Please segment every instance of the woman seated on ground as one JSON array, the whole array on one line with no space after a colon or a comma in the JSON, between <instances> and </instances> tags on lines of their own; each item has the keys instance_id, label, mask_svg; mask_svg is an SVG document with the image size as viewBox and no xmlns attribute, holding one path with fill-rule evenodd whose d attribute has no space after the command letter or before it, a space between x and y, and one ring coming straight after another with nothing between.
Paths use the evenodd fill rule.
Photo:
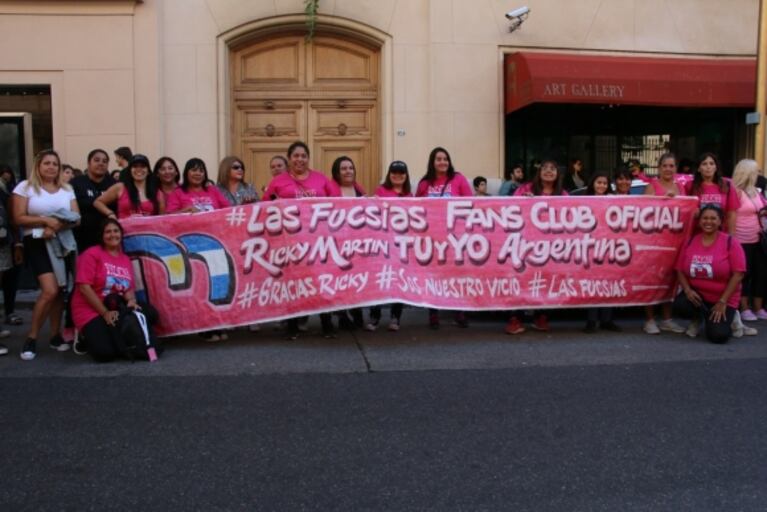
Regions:
<instances>
[{"instance_id":1,"label":"woman seated on ground","mask_svg":"<svg viewBox=\"0 0 767 512\"><path fill-rule=\"evenodd\" d=\"M124 182L119 182L113 185L94 201L93 205L103 216L115 218L115 213L106 205L117 204L116 218L124 219L133 216L141 216L162 215L165 210L165 196L158 191L158 187L154 179L150 174L150 163L146 156L136 153L131 159L128 173Z\"/></svg>"},{"instance_id":2,"label":"woman seated on ground","mask_svg":"<svg viewBox=\"0 0 767 512\"><path fill-rule=\"evenodd\" d=\"M101 362L111 361L122 355L118 327L119 313L108 308L104 303L106 296L118 295L125 301L127 308L134 310L143 309L136 303L132 262L122 249L123 230L118 221L112 218L105 218L101 225L100 244L89 248L78 257L76 283L71 305L73 320L84 340L85 347L94 360Z\"/></svg>"},{"instance_id":3,"label":"woman seated on ground","mask_svg":"<svg viewBox=\"0 0 767 512\"><path fill-rule=\"evenodd\" d=\"M676 265L679 283L683 290L674 301L674 307L682 315L693 319L685 333L691 337L697 336L701 320L705 323L705 333L708 340L714 343L726 343L733 333L731 328L740 299L741 284L746 268L745 255L740 243L732 237L720 231L725 215L719 206L710 204L702 207L699 214L698 225L701 232L694 235L680 253Z\"/></svg>"}]
</instances>

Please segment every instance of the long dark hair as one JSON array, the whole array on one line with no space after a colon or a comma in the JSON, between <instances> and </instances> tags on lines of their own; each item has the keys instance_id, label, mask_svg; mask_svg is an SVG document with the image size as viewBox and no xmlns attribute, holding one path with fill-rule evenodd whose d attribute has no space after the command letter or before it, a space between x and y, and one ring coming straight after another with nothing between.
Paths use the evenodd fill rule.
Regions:
<instances>
[{"instance_id":1,"label":"long dark hair","mask_svg":"<svg viewBox=\"0 0 767 512\"><path fill-rule=\"evenodd\" d=\"M331 172L332 177L335 182L339 185L341 185L340 167L343 162L346 161L350 162L355 171L355 182L356 180L356 166L353 161L350 157L344 155L339 157L335 159L332 165Z\"/></svg>"},{"instance_id":2,"label":"long dark hair","mask_svg":"<svg viewBox=\"0 0 767 512\"><path fill-rule=\"evenodd\" d=\"M170 162L176 170L175 182L178 184L181 178L178 165L172 157L164 156L157 160L152 170L152 174L159 185L159 178L158 174L160 169L165 162Z\"/></svg>"},{"instance_id":3,"label":"long dark hair","mask_svg":"<svg viewBox=\"0 0 767 512\"><path fill-rule=\"evenodd\" d=\"M599 178L605 178L607 182L608 186L605 195L611 194L610 183L611 185L610 178L607 172L599 171L593 174L590 179L588 183L586 191L586 195L596 195L594 188L595 181Z\"/></svg>"},{"instance_id":4,"label":"long dark hair","mask_svg":"<svg viewBox=\"0 0 767 512\"><path fill-rule=\"evenodd\" d=\"M541 177L541 171L546 164L552 164L556 170L557 174L557 177L554 184L554 191L552 195L562 195L563 188L562 185L562 174L556 161L552 159L545 159L541 161L540 165L536 170L532 183L532 191L533 195L542 195L544 189Z\"/></svg>"},{"instance_id":5,"label":"long dark hair","mask_svg":"<svg viewBox=\"0 0 767 512\"><path fill-rule=\"evenodd\" d=\"M411 194L411 186L408 167L404 161L396 160L391 163L387 172L383 186L385 188L388 190L393 190L394 186L392 182L390 176L393 168L404 170L406 177L406 179L402 187L402 191L401 195L407 196Z\"/></svg>"},{"instance_id":6,"label":"long dark hair","mask_svg":"<svg viewBox=\"0 0 767 512\"><path fill-rule=\"evenodd\" d=\"M713 181L718 187L721 193L725 194L730 190L727 182L724 178L721 169L720 163L716 155L710 152L706 152L699 156L696 170L694 174L693 182L691 191L692 195L698 195L700 192L703 180L701 173L699 171L700 166L706 158L711 158L715 162L716 170L713 179Z\"/></svg>"},{"instance_id":7,"label":"long dark hair","mask_svg":"<svg viewBox=\"0 0 767 512\"><path fill-rule=\"evenodd\" d=\"M150 172L150 168L147 164L147 175L145 179L145 190L146 196L152 203L155 215L159 215L160 213L158 198L158 191L159 187L155 178ZM129 170L123 181L124 184L127 189L129 198L132 206L135 211L140 211L140 206L141 202L139 192L132 175L132 170L135 164L132 164L129 168Z\"/></svg>"},{"instance_id":8,"label":"long dark hair","mask_svg":"<svg viewBox=\"0 0 767 512\"><path fill-rule=\"evenodd\" d=\"M188 191L188 175L189 171L198 168L203 170L204 174L204 178L202 184L202 188L207 191L207 188L209 184L209 180L206 166L203 160L199 158L190 158L186 163L183 172L183 180L180 186L183 191L186 192Z\"/></svg>"},{"instance_id":9,"label":"long dark hair","mask_svg":"<svg viewBox=\"0 0 767 512\"><path fill-rule=\"evenodd\" d=\"M430 152L427 169L427 172L423 179L430 183L434 182L437 176L437 172L434 164L438 153L441 152L445 154L449 163L449 166L447 172L447 180L449 181L454 177L456 172L453 166L451 158L447 150L442 147L436 147Z\"/></svg>"}]
</instances>

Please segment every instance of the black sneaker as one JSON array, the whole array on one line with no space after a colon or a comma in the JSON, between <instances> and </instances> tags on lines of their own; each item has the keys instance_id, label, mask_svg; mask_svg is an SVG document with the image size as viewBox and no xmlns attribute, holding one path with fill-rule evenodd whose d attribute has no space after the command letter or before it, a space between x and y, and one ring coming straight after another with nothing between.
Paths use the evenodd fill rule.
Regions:
<instances>
[{"instance_id":1,"label":"black sneaker","mask_svg":"<svg viewBox=\"0 0 767 512\"><path fill-rule=\"evenodd\" d=\"M66 343L63 339L61 335L55 335L49 340L50 348L61 352L69 350L71 348L70 344Z\"/></svg>"},{"instance_id":2,"label":"black sneaker","mask_svg":"<svg viewBox=\"0 0 767 512\"><path fill-rule=\"evenodd\" d=\"M587 321L587 325L583 328L582 332L587 333L595 333L597 329L596 328L596 322L594 321Z\"/></svg>"},{"instance_id":3,"label":"black sneaker","mask_svg":"<svg viewBox=\"0 0 767 512\"><path fill-rule=\"evenodd\" d=\"M22 360L29 361L33 360L36 356L36 340L31 338L27 338L23 346L21 351L20 356Z\"/></svg>"},{"instance_id":4,"label":"black sneaker","mask_svg":"<svg viewBox=\"0 0 767 512\"><path fill-rule=\"evenodd\" d=\"M601 329L604 330L614 332L622 332L623 330L620 326L616 324L612 321L607 321L609 322L602 322L600 326Z\"/></svg>"},{"instance_id":5,"label":"black sneaker","mask_svg":"<svg viewBox=\"0 0 767 512\"><path fill-rule=\"evenodd\" d=\"M455 314L455 323L458 327L462 328L466 328L469 326L468 321L466 317L464 312L460 311Z\"/></svg>"},{"instance_id":6,"label":"black sneaker","mask_svg":"<svg viewBox=\"0 0 767 512\"><path fill-rule=\"evenodd\" d=\"M77 355L87 355L88 352L86 342L82 337L78 336L73 344L73 352Z\"/></svg>"}]
</instances>

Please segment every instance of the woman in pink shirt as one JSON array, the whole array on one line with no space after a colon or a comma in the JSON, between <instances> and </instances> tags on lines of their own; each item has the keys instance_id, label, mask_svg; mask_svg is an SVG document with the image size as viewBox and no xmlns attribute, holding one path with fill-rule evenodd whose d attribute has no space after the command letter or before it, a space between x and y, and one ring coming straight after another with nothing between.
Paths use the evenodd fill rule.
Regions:
<instances>
[{"instance_id":1,"label":"woman in pink shirt","mask_svg":"<svg viewBox=\"0 0 767 512\"><path fill-rule=\"evenodd\" d=\"M761 246L760 240L761 224L759 218L759 212L767 203L755 185L759 170L759 165L755 160L745 159L738 162L733 173L732 184L738 196L739 206L736 212L734 237L741 243L746 257L746 272L742 282L741 306L741 319L745 321L767 320L767 312L763 307L763 301L767 276L767 260Z\"/></svg>"},{"instance_id":2,"label":"woman in pink shirt","mask_svg":"<svg viewBox=\"0 0 767 512\"><path fill-rule=\"evenodd\" d=\"M231 206L229 202L215 185L209 179L205 164L200 158L192 158L186 163L183 173L183 183L168 196L166 209L168 213L191 213L211 211Z\"/></svg>"},{"instance_id":3,"label":"woman in pink shirt","mask_svg":"<svg viewBox=\"0 0 767 512\"><path fill-rule=\"evenodd\" d=\"M740 300L741 282L746 269L745 254L739 242L729 235L719 231L724 218L724 213L717 205L707 204L702 207L699 214L699 223L700 233L694 235L678 257L676 265L678 279L683 292L679 294L674 302L674 306L682 315L693 319L685 334L691 337L697 336L701 320L705 323L706 338L713 343L726 343L733 333L732 326Z\"/></svg>"},{"instance_id":4,"label":"woman in pink shirt","mask_svg":"<svg viewBox=\"0 0 767 512\"><path fill-rule=\"evenodd\" d=\"M277 175L272 179L263 195L263 200L288 199L293 199L309 197L337 197L341 195L338 185L328 178L322 173L309 168L309 160L310 154L308 146L300 140L290 145L288 152L288 171Z\"/></svg>"},{"instance_id":5,"label":"woman in pink shirt","mask_svg":"<svg viewBox=\"0 0 767 512\"><path fill-rule=\"evenodd\" d=\"M179 185L181 175L178 167L176 163L171 157L163 156L155 164L152 175L158 185L159 190L163 195L167 203L167 198Z\"/></svg>"},{"instance_id":6,"label":"woman in pink shirt","mask_svg":"<svg viewBox=\"0 0 767 512\"><path fill-rule=\"evenodd\" d=\"M205 162L198 158L192 158L186 162L182 177L182 184L173 191L168 198L166 209L168 213L191 213L206 212L231 206L218 187L209 180ZM207 342L216 342L229 339L227 333L221 330L213 330L201 333L201 337Z\"/></svg>"},{"instance_id":7,"label":"woman in pink shirt","mask_svg":"<svg viewBox=\"0 0 767 512\"><path fill-rule=\"evenodd\" d=\"M713 153L705 153L700 157L698 168L692 181L686 184L686 195L699 197L700 205L715 204L724 212L724 220L723 229L731 235L735 233L736 212L740 205L737 193L731 182L723 176L719 162Z\"/></svg>"},{"instance_id":8,"label":"woman in pink shirt","mask_svg":"<svg viewBox=\"0 0 767 512\"><path fill-rule=\"evenodd\" d=\"M443 147L436 147L430 153L426 175L422 178L417 187L415 197L473 197L473 190L466 178L453 167L449 153ZM440 325L437 309L429 309L429 326L433 329L438 329ZM464 311L456 311L455 316L455 324L462 328L469 327Z\"/></svg>"},{"instance_id":9,"label":"woman in pink shirt","mask_svg":"<svg viewBox=\"0 0 767 512\"><path fill-rule=\"evenodd\" d=\"M309 158L310 154L308 146L303 141L297 141L289 146L287 153L289 166L287 171L277 175L270 182L263 196L263 200L293 199L311 197L337 197L341 195L339 187L322 173L309 168ZM322 334L323 338L331 338L335 336L331 313L320 313ZM298 338L299 324L306 324L306 317L287 319L287 338L292 341Z\"/></svg>"},{"instance_id":10,"label":"woman in pink shirt","mask_svg":"<svg viewBox=\"0 0 767 512\"><path fill-rule=\"evenodd\" d=\"M446 149L439 147L435 147L430 154L426 175L422 178L418 185L415 193L416 197L473 197L473 190L467 179L460 173L455 170L452 164L450 156Z\"/></svg>"},{"instance_id":11,"label":"woman in pink shirt","mask_svg":"<svg viewBox=\"0 0 767 512\"><path fill-rule=\"evenodd\" d=\"M100 243L87 249L77 260L76 287L72 297L71 307L72 315L75 325L83 337L89 353L96 361L105 362L113 360L121 355L117 341L119 336L117 325L119 318L118 312L109 309L104 303L106 296L119 295L130 309L141 309L136 301L133 268L131 261L122 249L123 230L117 220L110 218L102 221Z\"/></svg>"},{"instance_id":12,"label":"woman in pink shirt","mask_svg":"<svg viewBox=\"0 0 767 512\"><path fill-rule=\"evenodd\" d=\"M673 197L683 194L683 188L678 183L676 179L677 162L675 154L670 153L665 153L658 159L658 178L653 179L645 189L644 195L653 196ZM655 307L652 305L645 306L645 310L646 320L643 327L644 332L655 335L663 331L678 333L684 332L684 328L675 322L672 317L672 303L665 303L661 305L662 320L659 324L655 320Z\"/></svg>"},{"instance_id":13,"label":"woman in pink shirt","mask_svg":"<svg viewBox=\"0 0 767 512\"><path fill-rule=\"evenodd\" d=\"M331 174L334 182L338 185L341 195L345 197L365 197L365 192L362 186L356 182L356 167L353 161L347 156L341 156L332 163Z\"/></svg>"},{"instance_id":14,"label":"woman in pink shirt","mask_svg":"<svg viewBox=\"0 0 767 512\"><path fill-rule=\"evenodd\" d=\"M405 162L397 160L390 164L384 183L376 189L375 196L382 198L412 197L411 186L408 172L408 168ZM403 308L402 303L392 303L390 311L390 322L388 325L388 331L398 331L400 327L400 321ZM381 318L381 306L373 306L370 311L370 318L369 323L364 327L369 331L376 331Z\"/></svg>"},{"instance_id":15,"label":"woman in pink shirt","mask_svg":"<svg viewBox=\"0 0 767 512\"><path fill-rule=\"evenodd\" d=\"M568 194L563 188L563 176L556 161L552 159L544 159L538 168L532 181L519 186L514 193L514 196L524 196L528 197L539 196L567 196ZM505 328L505 332L512 335L526 332L519 312L513 311L510 316ZM541 312L535 312L533 320L533 328L540 331L549 331L549 326L547 316Z\"/></svg>"},{"instance_id":16,"label":"woman in pink shirt","mask_svg":"<svg viewBox=\"0 0 767 512\"><path fill-rule=\"evenodd\" d=\"M165 210L165 200L163 194L158 191L156 183L149 174L150 168L149 161L145 155L137 154L132 156L126 181L114 184L93 202L93 207L106 217L119 218L127 218L133 216L139 216L162 215ZM117 203L117 215L107 205Z\"/></svg>"}]
</instances>

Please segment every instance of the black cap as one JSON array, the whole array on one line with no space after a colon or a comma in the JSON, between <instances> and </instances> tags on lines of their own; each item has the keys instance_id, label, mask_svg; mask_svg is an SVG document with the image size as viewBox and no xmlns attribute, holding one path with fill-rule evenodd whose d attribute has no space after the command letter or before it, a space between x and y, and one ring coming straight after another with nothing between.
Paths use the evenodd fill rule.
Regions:
<instances>
[{"instance_id":1,"label":"black cap","mask_svg":"<svg viewBox=\"0 0 767 512\"><path fill-rule=\"evenodd\" d=\"M133 167L135 165L140 164L144 164L146 167L151 168L149 160L145 155L141 154L135 154L131 157L129 167Z\"/></svg>"},{"instance_id":2,"label":"black cap","mask_svg":"<svg viewBox=\"0 0 767 512\"><path fill-rule=\"evenodd\" d=\"M388 172L403 173L408 173L408 168L405 162L398 160L394 160L389 166Z\"/></svg>"}]
</instances>

